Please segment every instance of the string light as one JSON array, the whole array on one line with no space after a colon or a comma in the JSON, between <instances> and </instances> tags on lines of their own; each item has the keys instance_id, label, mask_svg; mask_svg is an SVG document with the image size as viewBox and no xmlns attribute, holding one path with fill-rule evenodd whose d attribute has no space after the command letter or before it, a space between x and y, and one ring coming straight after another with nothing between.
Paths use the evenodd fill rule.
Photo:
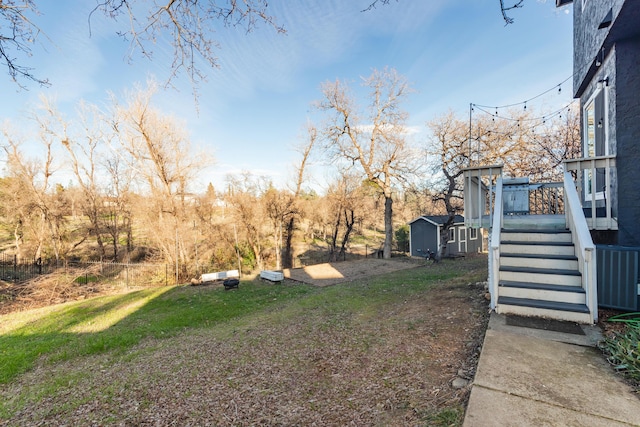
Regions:
<instances>
[{"instance_id":1,"label":"string light","mask_svg":"<svg viewBox=\"0 0 640 427\"><path fill-rule=\"evenodd\" d=\"M472 105L489 109L496 109L496 116L498 113L498 109L513 107L523 105L525 105L531 101L541 97L557 88L559 89L558 93L561 93L561 86L573 77L573 75L571 75L558 84L547 90L537 95L523 101L511 104L508 104L500 106L492 106L477 104L472 104Z\"/></svg>"},{"instance_id":2,"label":"string light","mask_svg":"<svg viewBox=\"0 0 640 427\"><path fill-rule=\"evenodd\" d=\"M522 105L524 113L527 114L527 104L557 89L558 96L562 94L562 85L573 78L573 74L558 84L530 98L520 102L498 106L492 106L470 103L469 124L469 166L471 163L471 150L473 112L477 110L481 112L492 116L492 122L496 122L496 118L517 123L518 133L531 131L535 135L535 127L545 125L547 120L556 117L562 118L562 111L566 108L570 113L570 107L576 101L574 100L554 112L538 117L530 117L516 118L499 115L499 109L514 107ZM507 138L512 138L511 132L503 132L487 130L486 134L487 138L493 134L503 135ZM476 138L477 143L480 144L480 139L483 137L479 135ZM525 122L531 124L523 130ZM494 110L495 114L487 110ZM480 150L478 145L477 150Z\"/></svg>"}]
</instances>

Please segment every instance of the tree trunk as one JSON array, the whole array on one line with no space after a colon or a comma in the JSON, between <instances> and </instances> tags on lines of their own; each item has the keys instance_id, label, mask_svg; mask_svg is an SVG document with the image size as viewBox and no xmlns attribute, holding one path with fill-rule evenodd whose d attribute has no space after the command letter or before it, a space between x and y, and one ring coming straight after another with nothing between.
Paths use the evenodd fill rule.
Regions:
<instances>
[{"instance_id":1,"label":"tree trunk","mask_svg":"<svg viewBox=\"0 0 640 427\"><path fill-rule=\"evenodd\" d=\"M341 223L341 214L342 213L338 212L331 239L329 250L329 262L337 260L337 241L339 230Z\"/></svg>"},{"instance_id":2,"label":"tree trunk","mask_svg":"<svg viewBox=\"0 0 640 427\"><path fill-rule=\"evenodd\" d=\"M293 258L292 241L294 232L295 224L295 217L296 216L292 215L287 223L286 228L286 241L285 246L283 250L283 257L282 262L283 264L283 268L293 268Z\"/></svg>"},{"instance_id":3,"label":"tree trunk","mask_svg":"<svg viewBox=\"0 0 640 427\"><path fill-rule=\"evenodd\" d=\"M392 210L393 201L391 195L385 195L385 208L384 212L385 234L385 239L383 249L383 259L391 259L391 253L393 234L393 225L392 218L393 208Z\"/></svg>"},{"instance_id":4,"label":"tree trunk","mask_svg":"<svg viewBox=\"0 0 640 427\"><path fill-rule=\"evenodd\" d=\"M440 247L436 255L436 259L441 259L447 256L447 249L449 237L449 232L455 220L455 212L451 213L450 211L447 221L443 225L441 230L440 243Z\"/></svg>"},{"instance_id":5,"label":"tree trunk","mask_svg":"<svg viewBox=\"0 0 640 427\"><path fill-rule=\"evenodd\" d=\"M345 208L344 213L345 223L346 229L342 239L341 246L339 254L339 257L342 257L344 259L346 252L346 246L349 240L350 235L353 229L355 222L355 214L352 209L349 213Z\"/></svg>"}]
</instances>

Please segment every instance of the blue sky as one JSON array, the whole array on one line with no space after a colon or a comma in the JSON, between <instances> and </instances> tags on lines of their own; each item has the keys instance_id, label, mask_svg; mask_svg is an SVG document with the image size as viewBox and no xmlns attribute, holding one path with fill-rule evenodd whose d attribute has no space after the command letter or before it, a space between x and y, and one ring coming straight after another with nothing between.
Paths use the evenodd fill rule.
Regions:
<instances>
[{"instance_id":1,"label":"blue sky","mask_svg":"<svg viewBox=\"0 0 640 427\"><path fill-rule=\"evenodd\" d=\"M156 105L162 110L184 120L194 145L213 153L217 164L200 177L203 183L212 182L218 188L223 185L225 174L246 171L270 177L280 186L290 177L297 154L291 149L302 141L304 124L317 115L311 104L320 98L320 83L338 78L358 86L360 76L368 76L373 68L393 67L407 77L416 91L404 106L410 114L410 125L422 130L412 136L421 144L427 138L425 123L451 109L463 116L467 115L470 102L487 105L501 105L520 102L557 85L572 74L572 6L557 9L553 0L526 0L523 8L509 11L516 23L504 26L498 0L400 0L362 13L372 0L270 0L270 11L287 30L286 36L264 27L248 34L240 29L219 28L216 37L222 47L218 52L221 68L207 71L208 80L199 87L199 102L197 108L188 81L183 78L175 81L176 88L157 94ZM89 36L88 16L94 2L83 0L37 1L42 13L35 21L52 41L41 36L31 58L21 58L23 65L32 66L39 77L48 77L53 85L47 89L28 83L28 90L20 90L7 76L0 78L0 119L20 123L41 93L55 100L59 108L71 116L80 99L99 104L106 103L108 91L120 94L151 77L164 82L169 72L170 50L158 45L153 62L137 56L127 62L128 44L115 35L118 25L101 17L93 18ZM571 89L567 82L561 95L541 101L556 105L565 104L571 99Z\"/></svg>"}]
</instances>

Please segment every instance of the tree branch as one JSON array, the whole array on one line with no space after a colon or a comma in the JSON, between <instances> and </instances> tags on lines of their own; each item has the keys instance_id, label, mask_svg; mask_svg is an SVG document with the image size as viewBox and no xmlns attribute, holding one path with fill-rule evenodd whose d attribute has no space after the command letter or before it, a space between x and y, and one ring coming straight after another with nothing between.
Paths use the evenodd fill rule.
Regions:
<instances>
[{"instance_id":1,"label":"tree branch","mask_svg":"<svg viewBox=\"0 0 640 427\"><path fill-rule=\"evenodd\" d=\"M511 6L507 7L504 4L504 0L500 0L500 3L502 15L506 25L512 24L514 21L514 19L508 16L506 12L513 9L520 8L522 7L522 4L524 0L519 0Z\"/></svg>"}]
</instances>

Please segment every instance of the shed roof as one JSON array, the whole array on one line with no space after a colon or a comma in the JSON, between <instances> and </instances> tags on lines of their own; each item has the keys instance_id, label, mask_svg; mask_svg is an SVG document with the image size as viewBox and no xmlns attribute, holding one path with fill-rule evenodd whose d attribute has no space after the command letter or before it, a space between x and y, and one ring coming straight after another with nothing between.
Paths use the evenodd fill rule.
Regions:
<instances>
[{"instance_id":1,"label":"shed roof","mask_svg":"<svg viewBox=\"0 0 640 427\"><path fill-rule=\"evenodd\" d=\"M424 215L409 222L410 225L420 220L427 221L435 225L444 225L448 221L449 217L448 215ZM454 224L464 223L464 217L461 215L455 215L454 220Z\"/></svg>"}]
</instances>

